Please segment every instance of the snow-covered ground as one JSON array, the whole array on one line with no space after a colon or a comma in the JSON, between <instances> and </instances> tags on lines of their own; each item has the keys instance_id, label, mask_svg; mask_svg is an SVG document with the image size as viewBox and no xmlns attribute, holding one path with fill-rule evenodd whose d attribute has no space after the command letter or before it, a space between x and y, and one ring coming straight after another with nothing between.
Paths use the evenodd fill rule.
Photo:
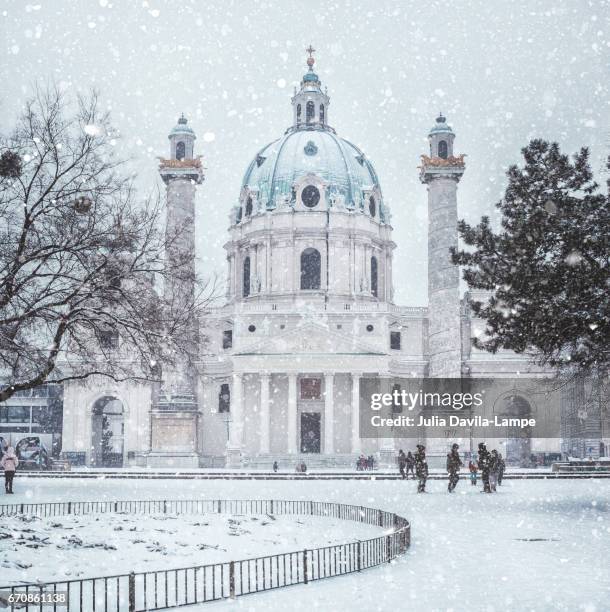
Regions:
<instances>
[{"instance_id":1,"label":"snow-covered ground","mask_svg":"<svg viewBox=\"0 0 610 612\"><path fill-rule=\"evenodd\" d=\"M89 480L17 479L15 496L0 497L0 502L112 499L209 498L264 498L309 499L361 504L396 511L412 522L412 548L403 558L394 563L353 575L244 597L237 600L204 605L188 609L264 611L305 610L361 612L409 610L414 611L487 611L524 610L610 611L610 480L560 481L506 481L496 495L484 495L462 478L454 495L447 494L445 482L431 481L426 495L416 495L414 481L303 481ZM357 537L358 524L348 522L340 535ZM108 522L100 521L100 530L107 535L116 519L108 516ZM66 550L58 550L62 564L67 562ZM92 575L98 573L93 564L86 569ZM143 558L132 558L136 570ZM165 567L170 562L166 556L160 563ZM68 562L77 564L77 555ZM1 527L8 519L0 519Z\"/></svg>"}]
</instances>

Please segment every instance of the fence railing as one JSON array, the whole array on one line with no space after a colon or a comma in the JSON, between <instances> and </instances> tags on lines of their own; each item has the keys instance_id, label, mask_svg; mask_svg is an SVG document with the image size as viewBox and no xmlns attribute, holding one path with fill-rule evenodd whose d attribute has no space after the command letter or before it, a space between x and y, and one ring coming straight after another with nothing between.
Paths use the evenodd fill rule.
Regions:
<instances>
[{"instance_id":1,"label":"fence railing","mask_svg":"<svg viewBox=\"0 0 610 612\"><path fill-rule=\"evenodd\" d=\"M336 545L192 567L153 571L44 583L0 586L4 597L10 593L10 599L23 598L22 603L3 602L15 610L41 610L40 597L46 598L44 610L103 612L143 612L224 599L356 572L386 563L405 553L410 545L410 523L403 517L380 509L339 503L302 500L127 500L123 501L73 501L49 503L0 505L0 516L24 514L45 517L107 513L153 514L201 514L208 513L231 514L308 515L349 520L376 526L384 530L383 535L365 540L358 540ZM56 595L67 593L67 604L51 600Z\"/></svg>"}]
</instances>

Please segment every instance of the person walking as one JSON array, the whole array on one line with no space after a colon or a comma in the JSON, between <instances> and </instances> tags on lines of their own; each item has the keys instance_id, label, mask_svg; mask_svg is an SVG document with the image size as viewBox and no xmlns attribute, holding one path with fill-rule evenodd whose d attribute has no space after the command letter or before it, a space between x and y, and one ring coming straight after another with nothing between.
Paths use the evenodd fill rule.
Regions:
<instances>
[{"instance_id":1,"label":"person walking","mask_svg":"<svg viewBox=\"0 0 610 612\"><path fill-rule=\"evenodd\" d=\"M415 463L415 459L411 451L408 451L406 458L406 477L408 480L408 476L410 472L412 476L415 480L415 474L414 469Z\"/></svg>"},{"instance_id":2,"label":"person walking","mask_svg":"<svg viewBox=\"0 0 610 612\"><path fill-rule=\"evenodd\" d=\"M403 479L406 477L405 469L406 467L406 456L403 450L401 449L400 448L398 455L398 463L400 475L401 475Z\"/></svg>"},{"instance_id":3,"label":"person walking","mask_svg":"<svg viewBox=\"0 0 610 612\"><path fill-rule=\"evenodd\" d=\"M496 492L497 489L498 477L500 466L500 461L498 451L494 449L491 452L489 472L490 486L492 492Z\"/></svg>"},{"instance_id":4,"label":"person walking","mask_svg":"<svg viewBox=\"0 0 610 612\"><path fill-rule=\"evenodd\" d=\"M3 455L0 464L4 470L5 480L5 490L7 494L13 494L13 481L16 470L19 464L19 461L12 446L9 446Z\"/></svg>"},{"instance_id":5,"label":"person walking","mask_svg":"<svg viewBox=\"0 0 610 612\"><path fill-rule=\"evenodd\" d=\"M469 462L470 481L472 486L476 486L477 482L477 466L476 462L471 459Z\"/></svg>"},{"instance_id":6,"label":"person walking","mask_svg":"<svg viewBox=\"0 0 610 612\"><path fill-rule=\"evenodd\" d=\"M277 460L273 462L273 472L276 473L277 473L279 468L279 464L278 464Z\"/></svg>"},{"instance_id":7,"label":"person walking","mask_svg":"<svg viewBox=\"0 0 610 612\"><path fill-rule=\"evenodd\" d=\"M414 456L415 468L415 473L418 480L418 484L417 493L423 493L425 492L426 481L428 476L428 467L425 456L425 446L418 444L417 447L417 451Z\"/></svg>"},{"instance_id":8,"label":"person walking","mask_svg":"<svg viewBox=\"0 0 610 612\"><path fill-rule=\"evenodd\" d=\"M505 461L501 453L499 453L499 460L498 481L498 486L501 486L502 484L503 477L506 467Z\"/></svg>"},{"instance_id":9,"label":"person walking","mask_svg":"<svg viewBox=\"0 0 610 612\"><path fill-rule=\"evenodd\" d=\"M490 482L490 461L491 459L490 454L486 447L485 443L479 443L478 448L478 467L481 472L481 475L484 487L483 492L487 493L491 493Z\"/></svg>"},{"instance_id":10,"label":"person walking","mask_svg":"<svg viewBox=\"0 0 610 612\"><path fill-rule=\"evenodd\" d=\"M459 480L459 472L462 465L463 465L459 455L459 445L455 442L452 446L450 453L447 454L446 468L449 475L448 490L449 494L453 492Z\"/></svg>"}]
</instances>

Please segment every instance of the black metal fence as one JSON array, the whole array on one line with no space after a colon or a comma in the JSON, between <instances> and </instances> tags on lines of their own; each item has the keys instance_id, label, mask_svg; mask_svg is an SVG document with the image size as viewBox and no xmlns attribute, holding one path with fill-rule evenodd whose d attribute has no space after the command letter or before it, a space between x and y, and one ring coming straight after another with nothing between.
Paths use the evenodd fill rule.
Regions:
<instances>
[{"instance_id":1,"label":"black metal fence","mask_svg":"<svg viewBox=\"0 0 610 612\"><path fill-rule=\"evenodd\" d=\"M234 514L304 515L329 517L374 525L386 530L384 534L371 539L234 561L192 567L36 584L13 585L0 588L4 594L31 595L31 601L12 605L15 610L44 610L35 598L40 595L67 592L68 608L57 603L46 603L44 609L96 612L143 612L234 597L356 572L388 562L406 552L410 544L410 524L404 517L378 509L339 503L297 500L140 500L135 501L58 502L54 503L0 505L0 516L23 514L46 517L70 514L79 515L116 512L135 514L198 514L211 513Z\"/></svg>"}]
</instances>

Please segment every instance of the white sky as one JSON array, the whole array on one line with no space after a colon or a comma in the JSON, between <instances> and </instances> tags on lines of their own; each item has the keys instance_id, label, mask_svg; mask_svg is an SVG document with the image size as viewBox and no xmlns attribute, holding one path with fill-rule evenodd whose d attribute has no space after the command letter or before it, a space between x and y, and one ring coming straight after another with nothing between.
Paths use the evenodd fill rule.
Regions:
<instances>
[{"instance_id":1,"label":"white sky","mask_svg":"<svg viewBox=\"0 0 610 612\"><path fill-rule=\"evenodd\" d=\"M608 73L610 6L605 0L425 2L356 1L324 2L197 0L166 1L96 0L0 0L0 130L9 129L36 80L52 78L75 91L97 87L123 137L119 144L134 161L144 192L158 185L155 156L167 154L167 134L183 110L199 136L196 148L204 155L208 176L198 195L197 239L202 271L225 270L222 244L227 240L228 212L237 199L245 167L260 147L280 136L291 121L290 94L306 69L304 48L310 43L318 50L316 68L332 99L328 118L339 134L361 147L375 164L386 202L392 207L395 250L395 302L410 305L426 304L426 192L416 173L420 154L427 151L426 135L440 109L456 132L455 151L467 153L467 169L458 192L460 215L474 221L482 214L490 214L505 185L504 172L509 164L519 161L520 148L535 136L559 141L565 152L591 145L597 172L601 169L610 142Z\"/></svg>"}]
</instances>

